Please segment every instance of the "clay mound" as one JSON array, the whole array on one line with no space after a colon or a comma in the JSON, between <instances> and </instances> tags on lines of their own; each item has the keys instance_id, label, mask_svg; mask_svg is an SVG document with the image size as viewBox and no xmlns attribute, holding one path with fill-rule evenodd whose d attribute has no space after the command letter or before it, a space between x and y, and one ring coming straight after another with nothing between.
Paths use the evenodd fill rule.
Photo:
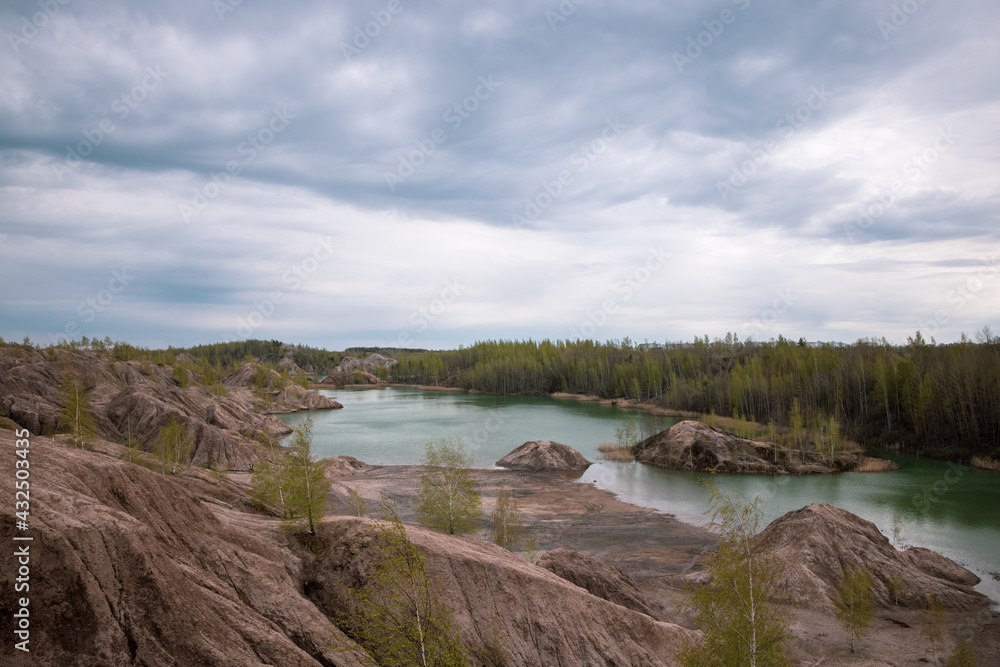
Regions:
<instances>
[{"instance_id":1,"label":"clay mound","mask_svg":"<svg viewBox=\"0 0 1000 667\"><path fill-rule=\"evenodd\" d=\"M339 379L333 375L329 375L317 384L325 386L336 387L336 388L343 387L344 383Z\"/></svg>"},{"instance_id":2,"label":"clay mound","mask_svg":"<svg viewBox=\"0 0 1000 667\"><path fill-rule=\"evenodd\" d=\"M359 470L366 468L369 465L354 457L345 455L341 455L333 458L322 459L320 462L326 465L324 473L327 478L332 479L338 479L353 474Z\"/></svg>"},{"instance_id":3,"label":"clay mound","mask_svg":"<svg viewBox=\"0 0 1000 667\"><path fill-rule=\"evenodd\" d=\"M222 383L228 388L244 388L253 386L255 382L257 369L256 364L247 362L239 368L229 373L222 379Z\"/></svg>"},{"instance_id":4,"label":"clay mound","mask_svg":"<svg viewBox=\"0 0 1000 667\"><path fill-rule=\"evenodd\" d=\"M388 358L378 354L374 353L369 355L364 359L352 357L344 357L338 365L331 369L327 378L323 380L322 384L330 384L335 386L350 385L373 385L384 384L384 380L379 379L376 374L381 369L389 368L399 362L394 359Z\"/></svg>"},{"instance_id":5,"label":"clay mound","mask_svg":"<svg viewBox=\"0 0 1000 667\"><path fill-rule=\"evenodd\" d=\"M286 356L276 363L276 368L280 370L288 371L290 375L294 376L306 374L304 370L295 363L294 359L290 356Z\"/></svg>"},{"instance_id":6,"label":"clay mound","mask_svg":"<svg viewBox=\"0 0 1000 667\"><path fill-rule=\"evenodd\" d=\"M510 552L479 539L447 535L416 526L406 526L408 538L425 554L431 575L436 578L445 603L452 612L462 640L471 652L492 642L502 650L509 665L555 666L578 665L674 665L673 656L684 640L694 637L693 632L672 624L662 622L599 598L542 568L526 563ZM338 610L338 593L344 585L356 585L365 581L367 548L372 534L367 520L337 516L324 521L319 532L336 546L318 555L304 567L305 587L313 601L323 609Z\"/></svg>"},{"instance_id":7,"label":"clay mound","mask_svg":"<svg viewBox=\"0 0 1000 667\"><path fill-rule=\"evenodd\" d=\"M331 375L335 374L340 375L351 373L357 370L360 370L370 374L374 373L380 368L388 368L398 363L395 359L388 358L382 355L375 353L371 353L364 360L353 357L344 357L338 365L331 371Z\"/></svg>"},{"instance_id":8,"label":"clay mound","mask_svg":"<svg viewBox=\"0 0 1000 667\"><path fill-rule=\"evenodd\" d=\"M242 433L261 432L275 439L291 430L277 419L251 412L232 399L211 396L199 388L176 389L147 384L124 388L106 407L104 413L120 434L130 433L138 439L144 451L152 451L157 445L159 430L174 419L183 426L194 449L191 460L193 464L232 470L245 470L258 456L255 442Z\"/></svg>"},{"instance_id":9,"label":"clay mound","mask_svg":"<svg viewBox=\"0 0 1000 667\"><path fill-rule=\"evenodd\" d=\"M67 371L78 377L88 393L93 408L100 408L116 393L114 386L122 381L111 370L121 368L121 364L109 364L100 358L96 351L81 351L57 350L54 362L37 351L17 348L0 348L0 416L8 417L33 433L51 435L61 427L58 414L62 406L60 389ZM114 427L95 409L95 424L99 434L114 434Z\"/></svg>"},{"instance_id":10,"label":"clay mound","mask_svg":"<svg viewBox=\"0 0 1000 667\"><path fill-rule=\"evenodd\" d=\"M684 420L634 446L635 460L648 464L676 470L760 474L816 474L836 472L838 468L851 468L857 464L857 456L843 455L836 468L816 452L805 453L804 460L799 452L786 449L774 443L755 441L738 437L694 420Z\"/></svg>"},{"instance_id":11,"label":"clay mound","mask_svg":"<svg viewBox=\"0 0 1000 667\"><path fill-rule=\"evenodd\" d=\"M344 406L338 402L320 394L306 389L297 384L289 384L276 395L275 399L278 403L290 407L289 411L331 409L340 409Z\"/></svg>"},{"instance_id":12,"label":"clay mound","mask_svg":"<svg viewBox=\"0 0 1000 667\"><path fill-rule=\"evenodd\" d=\"M559 548L547 552L538 560L537 565L586 590L596 596L637 612L656 618L657 616L652 606L631 578L620 570L579 553Z\"/></svg>"},{"instance_id":13,"label":"clay mound","mask_svg":"<svg viewBox=\"0 0 1000 667\"><path fill-rule=\"evenodd\" d=\"M159 474L100 453L69 448L35 436L30 445L32 507L29 532L33 542L14 542L13 485L0 485L0 503L5 508L0 535L6 544L30 545L31 603L30 660L19 664L128 666L135 665L227 665L316 667L320 665L363 665L363 655L358 648L344 653L323 652L333 638L350 647L352 643L301 593L298 558L275 543L280 531L278 520L238 513L217 500L207 505L179 484ZM14 436L0 430L0 468L14 471ZM14 601L16 568L7 566L0 574L0 600ZM0 633L13 637L12 614L0 614ZM100 441L98 448L113 451L117 446Z\"/></svg>"},{"instance_id":14,"label":"clay mound","mask_svg":"<svg viewBox=\"0 0 1000 667\"><path fill-rule=\"evenodd\" d=\"M567 445L551 441L527 441L496 462L497 466L509 468L538 471L543 470L582 470L587 468L592 464L575 449Z\"/></svg>"},{"instance_id":15,"label":"clay mound","mask_svg":"<svg viewBox=\"0 0 1000 667\"><path fill-rule=\"evenodd\" d=\"M832 600L846 568L852 566L870 568L874 581L872 592L875 604L886 608L894 603L887 582L895 573L904 584L898 602L903 607L925 608L927 594L935 594L947 608L961 610L971 610L986 606L989 599L970 588L981 580L976 575L943 556L922 548L911 548L902 552L895 549L874 524L839 508L817 503L786 514L772 522L758 537L767 548L771 549L783 567L783 586L788 597L798 604L825 611L832 609Z\"/></svg>"},{"instance_id":16,"label":"clay mound","mask_svg":"<svg viewBox=\"0 0 1000 667\"><path fill-rule=\"evenodd\" d=\"M183 425L194 448L192 459L193 464L232 470L246 470L251 462L259 457L257 445L250 436L257 435L271 440L292 430L275 418L258 413L341 408L341 404L293 383L271 393L268 403L245 386L251 384L256 371L250 363L225 378L229 384L229 397L215 395L198 386L178 387L172 376L173 368L131 361L112 361L109 354L91 350L75 351L50 348L45 354L13 348L0 348L0 417L8 417L34 434L51 435L63 429L59 415L62 405L60 389L67 371L80 378L90 404L98 437L121 443L130 432L147 452L155 447L160 428L173 418ZM188 372L193 382L199 378Z\"/></svg>"},{"instance_id":17,"label":"clay mound","mask_svg":"<svg viewBox=\"0 0 1000 667\"><path fill-rule=\"evenodd\" d=\"M356 370L343 375L343 380L346 384L365 385L373 385L382 384L384 381L371 373L360 370Z\"/></svg>"}]
</instances>

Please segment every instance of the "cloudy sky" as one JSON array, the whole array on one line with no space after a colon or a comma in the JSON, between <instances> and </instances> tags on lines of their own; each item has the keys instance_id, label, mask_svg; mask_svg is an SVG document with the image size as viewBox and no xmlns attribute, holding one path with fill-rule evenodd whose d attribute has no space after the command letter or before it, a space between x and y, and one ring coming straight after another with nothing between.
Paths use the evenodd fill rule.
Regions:
<instances>
[{"instance_id":1,"label":"cloudy sky","mask_svg":"<svg viewBox=\"0 0 1000 667\"><path fill-rule=\"evenodd\" d=\"M917 329L943 343L1000 320L1000 69L1000 6L989 0L740 1L365 1L351 2L11 0L0 5L0 332L8 340L106 336L149 346L180 346L241 338L271 338L337 349L357 344L447 348L488 338L688 340L697 335L851 341L871 336L902 342Z\"/></svg>"}]
</instances>

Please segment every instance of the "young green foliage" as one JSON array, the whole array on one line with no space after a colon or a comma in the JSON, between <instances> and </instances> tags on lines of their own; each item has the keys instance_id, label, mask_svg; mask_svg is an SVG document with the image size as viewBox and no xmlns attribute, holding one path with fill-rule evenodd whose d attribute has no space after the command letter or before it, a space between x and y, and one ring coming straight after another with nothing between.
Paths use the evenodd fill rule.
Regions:
<instances>
[{"instance_id":1,"label":"young green foliage","mask_svg":"<svg viewBox=\"0 0 1000 667\"><path fill-rule=\"evenodd\" d=\"M872 598L872 590L873 578L871 573L867 568L850 567L845 570L843 579L836 591L834 602L837 617L851 635L851 649L853 654L856 650L856 640L866 632L870 626L873 617Z\"/></svg>"},{"instance_id":2,"label":"young green foliage","mask_svg":"<svg viewBox=\"0 0 1000 667\"><path fill-rule=\"evenodd\" d=\"M922 625L921 630L921 634L933 642L935 665L938 661L937 652L939 642L943 641L943 625L945 613L944 607L940 600L933 594L929 594L926 599L927 601L927 608L923 613L921 619Z\"/></svg>"},{"instance_id":3,"label":"young green foliage","mask_svg":"<svg viewBox=\"0 0 1000 667\"><path fill-rule=\"evenodd\" d=\"M288 505L286 501L286 490L285 486L286 478L284 471L285 455L280 452L275 456L279 459L275 462L260 461L255 464L251 477L251 491L253 499L261 505L275 507L280 511L282 519L289 519L293 518L290 514Z\"/></svg>"},{"instance_id":4,"label":"young green foliage","mask_svg":"<svg viewBox=\"0 0 1000 667\"><path fill-rule=\"evenodd\" d=\"M635 420L630 418L617 426L615 430L616 436L616 443L619 447L626 448L633 446L637 441L637 426Z\"/></svg>"},{"instance_id":5,"label":"young green foliage","mask_svg":"<svg viewBox=\"0 0 1000 667\"><path fill-rule=\"evenodd\" d=\"M165 475L168 469L171 474L175 474L179 465L185 462L190 455L192 447L184 426L172 416L167 424L161 427L158 434L158 441L153 453L161 464L162 471Z\"/></svg>"},{"instance_id":6,"label":"young green foliage","mask_svg":"<svg viewBox=\"0 0 1000 667\"><path fill-rule=\"evenodd\" d=\"M125 460L131 463L135 463L142 453L141 444L132 432L130 422L126 432L126 437L123 444L126 449L122 457Z\"/></svg>"},{"instance_id":7,"label":"young green foliage","mask_svg":"<svg viewBox=\"0 0 1000 667\"><path fill-rule=\"evenodd\" d=\"M315 535L315 525L325 513L330 482L325 475L325 465L316 458L311 449L313 423L310 416L295 428L290 445L290 451L286 454L280 475L287 493L285 503L291 516L300 516L306 521L308 534Z\"/></svg>"},{"instance_id":8,"label":"young green foliage","mask_svg":"<svg viewBox=\"0 0 1000 667\"><path fill-rule=\"evenodd\" d=\"M475 489L476 484L470 470L471 460L460 440L442 440L436 443L428 443L425 453L424 470L421 474L417 509L419 522L423 525L453 534L476 530L481 510L481 494Z\"/></svg>"},{"instance_id":9,"label":"young green foliage","mask_svg":"<svg viewBox=\"0 0 1000 667\"><path fill-rule=\"evenodd\" d=\"M359 517L366 516L367 512L366 503L364 498L353 485L348 488L347 505L352 514L354 514Z\"/></svg>"},{"instance_id":10,"label":"young green foliage","mask_svg":"<svg viewBox=\"0 0 1000 667\"><path fill-rule=\"evenodd\" d=\"M84 384L76 374L66 371L61 389L61 401L63 406L59 414L60 421L67 425L69 430L68 442L75 447L90 449L96 436L96 430L93 419L90 413L90 401L86 394L86 388Z\"/></svg>"},{"instance_id":11,"label":"young green foliage","mask_svg":"<svg viewBox=\"0 0 1000 667\"><path fill-rule=\"evenodd\" d=\"M189 375L187 369L180 365L177 365L173 368L172 377L181 389L188 387L190 383Z\"/></svg>"},{"instance_id":12,"label":"young green foliage","mask_svg":"<svg viewBox=\"0 0 1000 667\"><path fill-rule=\"evenodd\" d=\"M375 536L366 552L372 558L364 584L348 590L348 612L339 615L338 624L345 633L372 655L380 667L438 666L447 667L466 667L468 661L449 610L441 603L423 554L409 541L394 504L382 494L381 519L374 522Z\"/></svg>"},{"instance_id":13,"label":"young green foliage","mask_svg":"<svg viewBox=\"0 0 1000 667\"><path fill-rule=\"evenodd\" d=\"M491 524L488 530L488 539L498 545L512 551L516 550L521 540L524 530L524 526L517 501L512 498L510 493L506 488L501 488L498 493L495 509L491 515Z\"/></svg>"},{"instance_id":14,"label":"young green foliage","mask_svg":"<svg viewBox=\"0 0 1000 667\"><path fill-rule=\"evenodd\" d=\"M894 604L899 605L899 597L904 589L904 582L901 576L897 573L893 573L886 582L887 587L894 600Z\"/></svg>"},{"instance_id":15,"label":"young green foliage","mask_svg":"<svg viewBox=\"0 0 1000 667\"><path fill-rule=\"evenodd\" d=\"M784 651L788 639L787 618L774 604L780 577L780 566L755 538L762 516L760 497L748 502L743 496L735 497L713 486L710 493L712 526L720 536L719 548L707 560L707 570L711 577L710 582L695 592L687 606L694 615L697 624L704 633L700 643L687 646L677 656L684 666L698 667L747 665L751 667L778 667L791 664Z\"/></svg>"},{"instance_id":16,"label":"young green foliage","mask_svg":"<svg viewBox=\"0 0 1000 667\"><path fill-rule=\"evenodd\" d=\"M946 664L949 667L976 667L977 663L977 652L971 646L967 640L961 640L955 647Z\"/></svg>"}]
</instances>

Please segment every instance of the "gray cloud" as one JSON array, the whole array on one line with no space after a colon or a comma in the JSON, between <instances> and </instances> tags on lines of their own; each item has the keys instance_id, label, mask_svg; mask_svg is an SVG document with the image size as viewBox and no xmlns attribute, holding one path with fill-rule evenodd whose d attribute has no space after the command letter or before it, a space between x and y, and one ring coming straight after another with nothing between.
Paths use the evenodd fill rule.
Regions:
<instances>
[{"instance_id":1,"label":"gray cloud","mask_svg":"<svg viewBox=\"0 0 1000 667\"><path fill-rule=\"evenodd\" d=\"M284 288L289 300L255 333L334 346L395 336L424 297L402 287L414 281L431 290L447 276L461 275L476 289L421 334L422 345L453 345L488 336L565 336L584 317L595 293L611 290L651 242L699 252L669 267L670 289L653 285L597 334L657 340L737 329L770 301L777 284L823 282L833 293L787 313L784 334L817 338L902 334L961 271L974 272L985 244L996 243L997 78L991 74L1000 42L992 31L1000 8L969 0L946 6L927 3L909 15L892 14L900 3L835 3L806 8L791 2L582 3L564 16L558 3L422 3L330 5L314 1L275 6L244 2L219 16L211 3L71 1L47 16L36 2L15 1L0 8L0 223L5 335L41 337L72 317L79 300L97 292L115 267L141 266L141 278L91 324L116 336L178 344L220 339L262 296ZM296 291L280 278L324 234L344 245L339 255ZM907 165L945 127L954 127L958 139L914 177ZM874 293L873 279L901 305L856 315L857 294ZM878 218L853 234L858 215L898 180L901 189ZM954 316L940 338L982 325L989 311L972 307ZM918 258L921 292L913 295L894 272L904 255ZM673 295L695 283L708 307ZM656 308L669 301L670 318Z\"/></svg>"}]
</instances>

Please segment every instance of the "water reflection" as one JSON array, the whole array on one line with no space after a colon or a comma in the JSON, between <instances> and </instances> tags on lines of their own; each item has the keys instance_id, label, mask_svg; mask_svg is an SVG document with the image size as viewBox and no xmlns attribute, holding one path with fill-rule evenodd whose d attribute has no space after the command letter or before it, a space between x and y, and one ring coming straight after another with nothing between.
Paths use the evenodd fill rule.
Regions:
<instances>
[{"instance_id":1,"label":"water reflection","mask_svg":"<svg viewBox=\"0 0 1000 667\"><path fill-rule=\"evenodd\" d=\"M468 445L476 466L486 468L527 440L554 440L568 444L596 463L577 479L616 493L625 501L675 515L682 520L700 525L707 521L706 482L718 482L738 489L749 497L764 495L766 521L814 502L832 503L873 522L889 537L897 517L900 543L931 548L964 564L985 580L978 588L1000 602L1000 583L988 575L1000 570L1000 474L889 452L876 453L899 463L900 471L888 473L856 473L802 477L693 474L669 471L640 464L602 462L597 445L615 440L615 428L627 417L641 422L646 416L595 403L537 397L506 397L397 388L321 391L346 405L343 410L314 412L314 446L322 456L349 454L371 464L412 464L421 461L426 443L448 437L461 437ZM280 415L288 424L296 424L305 414ZM674 420L658 417L655 428L668 428Z\"/></svg>"},{"instance_id":2,"label":"water reflection","mask_svg":"<svg viewBox=\"0 0 1000 667\"><path fill-rule=\"evenodd\" d=\"M698 525L707 524L708 492L705 484L716 483L736 490L749 498L764 497L764 520L769 522L785 513L816 502L828 503L847 510L874 523L891 541L894 524L899 528L898 545L923 546L942 553L976 572L984 580L976 588L1000 603L1000 583L989 574L1000 570L1000 515L995 508L1000 507L1000 480L995 473L965 468L958 480L931 501L926 501L925 491L931 488L951 470L945 463L895 454L901 470L888 473L850 473L822 476L777 476L717 475L671 471L635 463L602 462L591 467L586 481L596 480L597 487L613 492L622 500L674 515L681 520Z\"/></svg>"}]
</instances>

